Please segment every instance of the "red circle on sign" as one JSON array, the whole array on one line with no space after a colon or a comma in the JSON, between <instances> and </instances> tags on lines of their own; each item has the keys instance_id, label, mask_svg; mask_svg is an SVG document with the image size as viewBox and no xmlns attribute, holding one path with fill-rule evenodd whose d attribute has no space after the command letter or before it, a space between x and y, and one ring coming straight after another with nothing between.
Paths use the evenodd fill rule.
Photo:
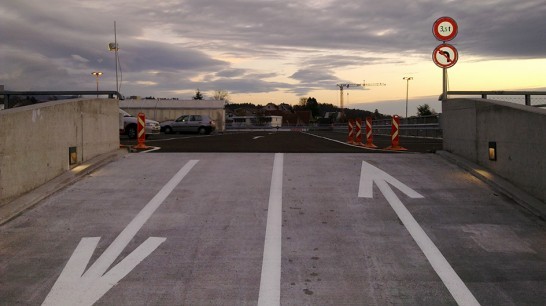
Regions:
<instances>
[{"instance_id":1,"label":"red circle on sign","mask_svg":"<svg viewBox=\"0 0 546 306\"><path fill-rule=\"evenodd\" d=\"M458 32L458 26L454 19L450 17L441 17L434 22L432 30L434 36L437 40L444 41L449 41L456 37Z\"/></svg>"},{"instance_id":2,"label":"red circle on sign","mask_svg":"<svg viewBox=\"0 0 546 306\"><path fill-rule=\"evenodd\" d=\"M434 49L432 56L434 62L438 67L443 68L449 68L455 65L458 60L458 52L455 47L449 44L441 44Z\"/></svg>"}]
</instances>

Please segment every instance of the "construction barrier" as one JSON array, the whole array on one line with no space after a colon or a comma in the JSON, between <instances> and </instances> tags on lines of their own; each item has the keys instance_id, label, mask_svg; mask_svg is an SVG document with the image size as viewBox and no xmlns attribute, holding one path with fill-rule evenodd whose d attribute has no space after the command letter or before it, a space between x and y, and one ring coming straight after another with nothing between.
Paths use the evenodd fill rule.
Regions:
<instances>
[{"instance_id":1,"label":"construction barrier","mask_svg":"<svg viewBox=\"0 0 546 306\"><path fill-rule=\"evenodd\" d=\"M348 122L348 138L347 143L352 144L354 143L354 127L355 123L353 119L349 119Z\"/></svg>"},{"instance_id":2,"label":"construction barrier","mask_svg":"<svg viewBox=\"0 0 546 306\"><path fill-rule=\"evenodd\" d=\"M361 118L357 118L355 121L355 140L354 144L359 145L363 145L362 142L362 130L361 128L362 124L362 120Z\"/></svg>"},{"instance_id":3,"label":"construction barrier","mask_svg":"<svg viewBox=\"0 0 546 306\"><path fill-rule=\"evenodd\" d=\"M146 136L145 129L146 124L145 123L145 114L143 113L138 113L137 120L137 132L138 144L133 148L140 149L146 149L150 148L145 145L145 140Z\"/></svg>"},{"instance_id":4,"label":"construction barrier","mask_svg":"<svg viewBox=\"0 0 546 306\"><path fill-rule=\"evenodd\" d=\"M366 133L366 143L362 145L369 148L377 148L377 146L373 144L373 136L372 121L372 117L366 117L366 125L365 129Z\"/></svg>"},{"instance_id":5,"label":"construction barrier","mask_svg":"<svg viewBox=\"0 0 546 306\"><path fill-rule=\"evenodd\" d=\"M392 119L391 136L391 146L390 146L384 149L389 150L404 151L408 150L407 149L400 146L399 143L399 137L400 119L398 115L394 115Z\"/></svg>"}]
</instances>

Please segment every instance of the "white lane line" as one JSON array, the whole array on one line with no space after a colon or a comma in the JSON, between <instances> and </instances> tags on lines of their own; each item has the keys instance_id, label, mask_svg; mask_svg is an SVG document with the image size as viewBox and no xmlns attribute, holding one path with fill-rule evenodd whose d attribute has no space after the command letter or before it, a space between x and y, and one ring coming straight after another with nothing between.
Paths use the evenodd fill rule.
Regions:
<instances>
[{"instance_id":1,"label":"white lane line","mask_svg":"<svg viewBox=\"0 0 546 306\"><path fill-rule=\"evenodd\" d=\"M442 254L397 196L389 185L390 183L411 198L424 198L422 196L387 173L376 167L363 161L361 171L361 178L359 192L359 197L373 198L372 186L374 182L389 203L412 237L424 254L429 262L448 290L459 305L480 305L479 303Z\"/></svg>"},{"instance_id":2,"label":"white lane line","mask_svg":"<svg viewBox=\"0 0 546 306\"><path fill-rule=\"evenodd\" d=\"M282 193L283 165L284 153L276 153L274 160L269 200L263 259L258 304L260 306L280 306L281 259L282 235Z\"/></svg>"},{"instance_id":3,"label":"white lane line","mask_svg":"<svg viewBox=\"0 0 546 306\"><path fill-rule=\"evenodd\" d=\"M254 139L252 140L260 139L258 138L262 138L265 136L256 136L252 138Z\"/></svg>"},{"instance_id":4,"label":"white lane line","mask_svg":"<svg viewBox=\"0 0 546 306\"><path fill-rule=\"evenodd\" d=\"M160 147L158 147L150 146L148 150L142 151L142 153L147 153L159 150L162 148Z\"/></svg>"}]
</instances>

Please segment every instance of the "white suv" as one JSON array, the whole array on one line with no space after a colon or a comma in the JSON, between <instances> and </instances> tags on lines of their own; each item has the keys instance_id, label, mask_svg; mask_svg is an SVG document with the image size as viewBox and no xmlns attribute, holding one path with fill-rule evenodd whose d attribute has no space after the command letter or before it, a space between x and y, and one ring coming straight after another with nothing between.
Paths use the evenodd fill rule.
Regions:
<instances>
[{"instance_id":1,"label":"white suv","mask_svg":"<svg viewBox=\"0 0 546 306\"><path fill-rule=\"evenodd\" d=\"M120 120L120 135L127 135L131 139L137 138L137 118L119 108ZM145 127L146 139L151 135L159 135L161 127L157 121L146 119L145 121L146 125Z\"/></svg>"}]
</instances>

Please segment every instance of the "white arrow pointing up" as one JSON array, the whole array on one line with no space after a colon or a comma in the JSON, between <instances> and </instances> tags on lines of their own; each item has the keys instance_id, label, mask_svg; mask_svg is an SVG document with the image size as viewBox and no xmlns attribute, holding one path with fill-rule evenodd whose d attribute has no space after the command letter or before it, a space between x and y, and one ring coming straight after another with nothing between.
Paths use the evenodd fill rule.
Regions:
<instances>
[{"instance_id":1,"label":"white arrow pointing up","mask_svg":"<svg viewBox=\"0 0 546 306\"><path fill-rule=\"evenodd\" d=\"M435 271L441 279L451 294L459 305L480 305L472 294L441 253L390 187L389 184L395 187L411 198L423 198L423 196L401 182L387 173L376 167L363 161L362 164L359 191L357 196L365 198L373 198L373 183L375 183L385 198L389 203L412 237L418 245Z\"/></svg>"},{"instance_id":2,"label":"white arrow pointing up","mask_svg":"<svg viewBox=\"0 0 546 306\"><path fill-rule=\"evenodd\" d=\"M167 238L150 237L119 263L106 272L123 250L135 236L145 223L195 165L199 160L191 160L182 167L171 179L148 203L119 235L87 271L85 269L101 237L83 237L42 305L92 305L158 247Z\"/></svg>"}]
</instances>

